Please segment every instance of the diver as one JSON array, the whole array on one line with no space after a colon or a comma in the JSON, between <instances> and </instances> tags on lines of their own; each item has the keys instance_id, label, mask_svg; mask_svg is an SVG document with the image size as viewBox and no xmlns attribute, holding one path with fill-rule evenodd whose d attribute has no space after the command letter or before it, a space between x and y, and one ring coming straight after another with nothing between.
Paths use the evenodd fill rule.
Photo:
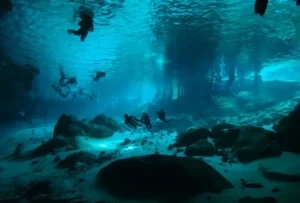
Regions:
<instances>
[{"instance_id":1,"label":"diver","mask_svg":"<svg viewBox=\"0 0 300 203\"><path fill-rule=\"evenodd\" d=\"M69 78L65 84L64 85L64 86L73 85L77 85L77 81L75 77L70 77L72 78Z\"/></svg>"},{"instance_id":2,"label":"diver","mask_svg":"<svg viewBox=\"0 0 300 203\"><path fill-rule=\"evenodd\" d=\"M101 71L97 71L95 76L93 77L92 75L93 80L97 82L102 78L105 78L106 74L105 72Z\"/></svg>"},{"instance_id":3,"label":"diver","mask_svg":"<svg viewBox=\"0 0 300 203\"><path fill-rule=\"evenodd\" d=\"M262 16L265 14L268 4L268 0L256 0L254 10L255 10L255 14L258 14Z\"/></svg>"},{"instance_id":4,"label":"diver","mask_svg":"<svg viewBox=\"0 0 300 203\"><path fill-rule=\"evenodd\" d=\"M77 30L74 30L68 29L68 33L71 34L78 35L76 36L81 36L81 41L83 42L88 34L89 31L93 32L94 30L93 21L93 17L85 12L85 8L83 7L81 7L80 10L80 15L81 21L77 24L81 27Z\"/></svg>"},{"instance_id":5,"label":"diver","mask_svg":"<svg viewBox=\"0 0 300 203\"><path fill-rule=\"evenodd\" d=\"M125 124L131 128L132 128L136 129L138 125L139 126L142 126L142 124L138 122L140 122L142 121L132 116L128 116L127 114L124 114L125 122Z\"/></svg>"},{"instance_id":6,"label":"diver","mask_svg":"<svg viewBox=\"0 0 300 203\"><path fill-rule=\"evenodd\" d=\"M156 112L157 117L158 115L159 120L163 121L165 123L169 122L166 120L166 111L162 109L160 109L160 110Z\"/></svg>"},{"instance_id":7,"label":"diver","mask_svg":"<svg viewBox=\"0 0 300 203\"><path fill-rule=\"evenodd\" d=\"M142 116L141 120L145 125L148 129L151 129L152 127L149 115L145 112L144 112Z\"/></svg>"},{"instance_id":8,"label":"diver","mask_svg":"<svg viewBox=\"0 0 300 203\"><path fill-rule=\"evenodd\" d=\"M60 75L59 84L60 88L64 86L64 82L66 78L66 75L63 70L63 66L61 64L60 67Z\"/></svg>"}]
</instances>

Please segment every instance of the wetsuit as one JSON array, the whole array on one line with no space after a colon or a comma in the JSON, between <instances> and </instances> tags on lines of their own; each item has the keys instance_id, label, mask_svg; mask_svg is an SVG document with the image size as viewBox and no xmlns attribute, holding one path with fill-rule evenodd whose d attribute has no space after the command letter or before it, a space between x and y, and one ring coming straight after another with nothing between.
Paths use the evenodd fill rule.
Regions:
<instances>
[{"instance_id":1,"label":"wetsuit","mask_svg":"<svg viewBox=\"0 0 300 203\"><path fill-rule=\"evenodd\" d=\"M142 120L142 121L148 129L151 129L152 127L149 115L146 113L144 113L141 120Z\"/></svg>"},{"instance_id":2,"label":"wetsuit","mask_svg":"<svg viewBox=\"0 0 300 203\"><path fill-rule=\"evenodd\" d=\"M77 24L81 27L77 30L68 30L69 33L72 34L76 35L81 36L81 41L84 41L86 37L87 36L89 31L92 31L92 33L94 29L93 26L93 21L92 17L89 16L85 14L81 13L80 15L81 21Z\"/></svg>"},{"instance_id":3,"label":"wetsuit","mask_svg":"<svg viewBox=\"0 0 300 203\"><path fill-rule=\"evenodd\" d=\"M138 127L136 126L140 126L142 125L138 122L142 122L140 120L132 116L128 116L126 113L124 116L125 120L125 124L132 128L136 129Z\"/></svg>"}]
</instances>

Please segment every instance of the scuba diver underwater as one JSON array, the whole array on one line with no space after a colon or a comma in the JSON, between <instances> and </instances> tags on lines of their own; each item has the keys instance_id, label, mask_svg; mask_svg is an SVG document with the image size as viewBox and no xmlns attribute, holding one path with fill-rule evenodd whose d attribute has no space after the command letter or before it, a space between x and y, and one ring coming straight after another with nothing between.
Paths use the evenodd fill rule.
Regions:
<instances>
[{"instance_id":1,"label":"scuba diver underwater","mask_svg":"<svg viewBox=\"0 0 300 203\"><path fill-rule=\"evenodd\" d=\"M142 121L138 119L133 116L129 116L128 114L124 114L125 121L124 121L127 126L131 128L136 129L138 125L140 127L142 126L141 122L142 124Z\"/></svg>"},{"instance_id":2,"label":"scuba diver underwater","mask_svg":"<svg viewBox=\"0 0 300 203\"><path fill-rule=\"evenodd\" d=\"M160 111L156 111L156 114L159 120L164 121L162 122L166 123L169 121L167 120L166 119L166 111L162 109L158 110Z\"/></svg>"},{"instance_id":3,"label":"scuba diver underwater","mask_svg":"<svg viewBox=\"0 0 300 203\"><path fill-rule=\"evenodd\" d=\"M141 120L145 125L147 129L151 129L152 127L152 126L149 115L145 112L144 112L142 116Z\"/></svg>"},{"instance_id":4,"label":"scuba diver underwater","mask_svg":"<svg viewBox=\"0 0 300 203\"><path fill-rule=\"evenodd\" d=\"M82 6L79 9L79 16L81 19L81 21L77 24L81 27L77 30L68 29L68 33L71 34L78 36L80 36L82 42L84 41L90 31L92 32L94 31L93 18L93 12L89 9L86 8Z\"/></svg>"}]
</instances>

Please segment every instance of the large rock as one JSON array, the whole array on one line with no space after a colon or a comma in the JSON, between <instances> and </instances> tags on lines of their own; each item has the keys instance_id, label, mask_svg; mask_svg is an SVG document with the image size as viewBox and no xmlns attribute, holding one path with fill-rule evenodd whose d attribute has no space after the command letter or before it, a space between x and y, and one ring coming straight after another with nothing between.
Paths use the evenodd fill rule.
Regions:
<instances>
[{"instance_id":1,"label":"large rock","mask_svg":"<svg viewBox=\"0 0 300 203\"><path fill-rule=\"evenodd\" d=\"M86 152L81 151L69 155L63 160L58 163L57 167L62 168L71 168L75 167L78 163L80 163L84 164L88 166L92 166L92 165L97 163L98 161L98 157L93 154Z\"/></svg>"},{"instance_id":2,"label":"large rock","mask_svg":"<svg viewBox=\"0 0 300 203\"><path fill-rule=\"evenodd\" d=\"M55 152L57 150L64 148L68 146L68 140L61 136L57 136L57 137L50 139L48 142L44 143L34 150L32 155L35 157L42 156Z\"/></svg>"},{"instance_id":3,"label":"large rock","mask_svg":"<svg viewBox=\"0 0 300 203\"><path fill-rule=\"evenodd\" d=\"M64 114L62 114L58 120L57 124L54 126L54 130L53 137L55 137L59 135L61 135L65 137L71 137L76 136L83 135L89 131L90 129L90 128L87 124L82 121L78 120L75 116Z\"/></svg>"},{"instance_id":4,"label":"large rock","mask_svg":"<svg viewBox=\"0 0 300 203\"><path fill-rule=\"evenodd\" d=\"M219 124L212 128L212 132L210 135L210 137L214 139L214 142L217 149L221 148L229 148L233 146L239 136L241 130L238 126L230 124L225 123L223 124Z\"/></svg>"},{"instance_id":5,"label":"large rock","mask_svg":"<svg viewBox=\"0 0 300 203\"><path fill-rule=\"evenodd\" d=\"M111 128L105 127L107 126L94 125L89 131L86 135L89 137L100 138L109 137L113 135L114 133L114 132Z\"/></svg>"},{"instance_id":6,"label":"large rock","mask_svg":"<svg viewBox=\"0 0 300 203\"><path fill-rule=\"evenodd\" d=\"M279 123L274 125L273 128L277 133L278 135L278 141L284 151L299 153L300 153L300 127L299 123L300 119L300 108L296 107L288 116L283 118Z\"/></svg>"},{"instance_id":7,"label":"large rock","mask_svg":"<svg viewBox=\"0 0 300 203\"><path fill-rule=\"evenodd\" d=\"M61 115L57 123L54 128L54 137L58 136L59 135L66 137L87 136L97 138L109 137L113 135L115 131L111 128L106 126L112 126L107 124L105 125L100 125L100 121L97 125L95 122L91 122L94 124L89 124L82 120L78 120L76 117L69 115L64 114L62 115ZM100 118L96 117L94 121L99 121ZM107 118L106 122L110 121L114 121L106 117Z\"/></svg>"},{"instance_id":8,"label":"large rock","mask_svg":"<svg viewBox=\"0 0 300 203\"><path fill-rule=\"evenodd\" d=\"M118 122L117 122L114 120L102 114L100 114L95 117L95 118L88 122L91 124L96 124L102 126L104 126L113 130L116 131L120 130L120 126L119 126Z\"/></svg>"},{"instance_id":9,"label":"large rock","mask_svg":"<svg viewBox=\"0 0 300 203\"><path fill-rule=\"evenodd\" d=\"M185 154L189 156L212 156L216 154L216 150L213 144L209 143L206 139L203 139L198 141L194 144L190 145L186 147Z\"/></svg>"},{"instance_id":10,"label":"large rock","mask_svg":"<svg viewBox=\"0 0 300 203\"><path fill-rule=\"evenodd\" d=\"M278 138L274 132L266 130L264 128L252 126L246 126L241 128L241 132L232 150L233 155L241 162L248 162L263 158L281 156L282 152L281 148L276 140Z\"/></svg>"},{"instance_id":11,"label":"large rock","mask_svg":"<svg viewBox=\"0 0 300 203\"><path fill-rule=\"evenodd\" d=\"M195 143L201 139L205 139L210 136L211 132L208 129L204 128L194 129L192 128L187 131L183 133L180 133L177 137L176 141L174 145L176 147L182 147L190 145Z\"/></svg>"},{"instance_id":12,"label":"large rock","mask_svg":"<svg viewBox=\"0 0 300 203\"><path fill-rule=\"evenodd\" d=\"M224 190L234 186L229 182L208 164L201 160L187 157L180 157L160 155L156 154L147 156L135 157L115 161L100 170L98 177L99 182L101 186L113 194L122 197L147 199L153 197L167 200L171 202L177 202L189 199L190 198L199 193L206 192L219 193Z\"/></svg>"}]
</instances>

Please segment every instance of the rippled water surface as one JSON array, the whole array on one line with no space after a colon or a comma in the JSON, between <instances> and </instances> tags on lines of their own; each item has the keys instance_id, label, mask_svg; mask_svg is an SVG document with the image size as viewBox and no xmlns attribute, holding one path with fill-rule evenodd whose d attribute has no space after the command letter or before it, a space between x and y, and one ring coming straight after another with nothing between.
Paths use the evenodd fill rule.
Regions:
<instances>
[{"instance_id":1,"label":"rippled water surface","mask_svg":"<svg viewBox=\"0 0 300 203\"><path fill-rule=\"evenodd\" d=\"M242 62L254 45L260 47L261 55L268 57L267 63L272 63L282 59L297 59L299 55L299 49L300 7L296 7L294 0L276 0L270 1L266 15L262 17L254 14L254 0L138 0L87 0L83 1L75 0L14 0L14 11L2 17L0 25L0 35L1 45L6 53L18 64L31 64L37 66L43 70L41 75L47 76L49 82L59 74L59 63L67 69L67 72L77 76L80 81L90 81L90 74L97 69L109 72L106 82L113 84L115 80L128 76L141 79L153 72L153 64L159 64L162 59L165 44L172 39L172 34L180 30L187 30L196 27L199 32L195 33L201 38L219 41L218 52L229 52L236 46L243 46L239 57ZM86 40L82 44L78 37L69 35L67 29L76 29L78 20L74 21L73 13L81 4L93 9L95 16L95 31L89 34ZM277 50L273 42L280 39L287 47L294 46L292 50ZM206 28L211 24L215 27L216 33L209 32ZM184 39L188 43L189 39Z\"/></svg>"}]
</instances>

